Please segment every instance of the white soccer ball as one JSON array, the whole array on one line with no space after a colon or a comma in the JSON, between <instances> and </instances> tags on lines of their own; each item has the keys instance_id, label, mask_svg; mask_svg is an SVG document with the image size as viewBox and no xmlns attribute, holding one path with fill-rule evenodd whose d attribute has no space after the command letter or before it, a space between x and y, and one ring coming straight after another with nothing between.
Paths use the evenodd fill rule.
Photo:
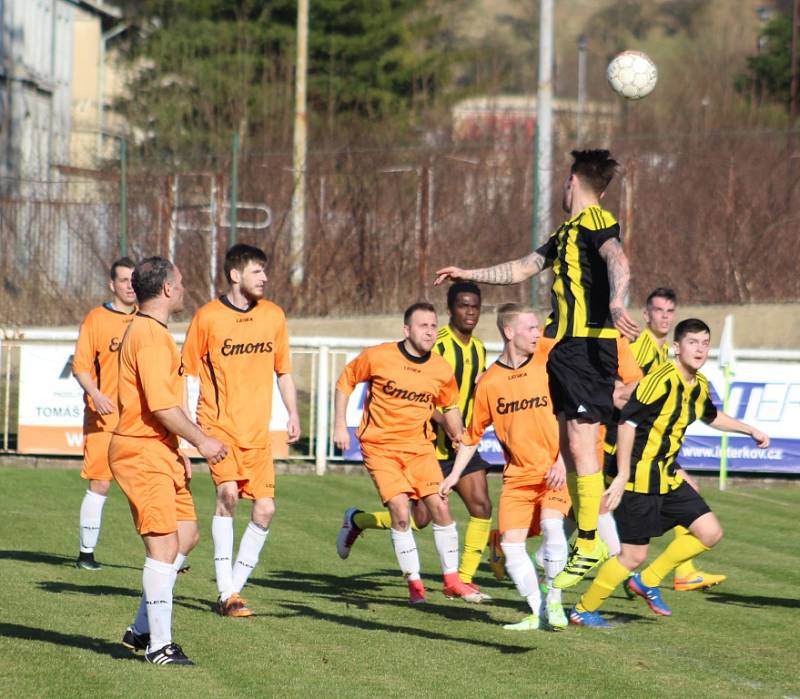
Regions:
<instances>
[{"instance_id":1,"label":"white soccer ball","mask_svg":"<svg viewBox=\"0 0 800 699\"><path fill-rule=\"evenodd\" d=\"M638 100L651 93L657 82L658 74L656 66L650 58L644 53L639 51L627 50L614 57L607 66L607 80L612 89L619 95L630 100Z\"/></svg>"}]
</instances>

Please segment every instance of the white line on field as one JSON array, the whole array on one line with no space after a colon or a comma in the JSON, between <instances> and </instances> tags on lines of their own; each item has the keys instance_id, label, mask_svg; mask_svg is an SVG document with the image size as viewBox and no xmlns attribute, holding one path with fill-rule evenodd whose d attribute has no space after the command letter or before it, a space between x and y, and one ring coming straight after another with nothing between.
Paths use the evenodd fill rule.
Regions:
<instances>
[{"instance_id":1,"label":"white line on field","mask_svg":"<svg viewBox=\"0 0 800 699\"><path fill-rule=\"evenodd\" d=\"M797 503L789 503L755 494L731 491L728 490L729 494L758 500L785 507L797 507Z\"/></svg>"}]
</instances>

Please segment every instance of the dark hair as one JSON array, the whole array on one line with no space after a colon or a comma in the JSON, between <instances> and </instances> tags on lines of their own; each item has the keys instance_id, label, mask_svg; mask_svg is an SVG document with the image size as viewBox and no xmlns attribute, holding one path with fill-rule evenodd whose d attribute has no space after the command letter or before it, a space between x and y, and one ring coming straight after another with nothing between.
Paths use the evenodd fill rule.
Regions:
<instances>
[{"instance_id":1,"label":"dark hair","mask_svg":"<svg viewBox=\"0 0 800 699\"><path fill-rule=\"evenodd\" d=\"M409 325L412 317L415 312L421 310L436 313L435 307L431 303L422 301L413 304L405 310L403 319L404 321L404 325Z\"/></svg>"},{"instance_id":2,"label":"dark hair","mask_svg":"<svg viewBox=\"0 0 800 699\"><path fill-rule=\"evenodd\" d=\"M477 295L480 302L481 298L481 291L478 285L470 281L459 281L454 283L448 288L447 297L447 308L452 311L459 293L469 293Z\"/></svg>"},{"instance_id":3,"label":"dark hair","mask_svg":"<svg viewBox=\"0 0 800 699\"><path fill-rule=\"evenodd\" d=\"M132 277L132 285L140 304L157 297L161 294L165 282L173 276L174 266L170 261L162 257L154 256L141 261L134 269Z\"/></svg>"},{"instance_id":4,"label":"dark hair","mask_svg":"<svg viewBox=\"0 0 800 699\"><path fill-rule=\"evenodd\" d=\"M646 307L649 308L654 298L663 298L677 304L677 297L675 292L670 288L662 287L658 287L649 294L646 301Z\"/></svg>"},{"instance_id":5,"label":"dark hair","mask_svg":"<svg viewBox=\"0 0 800 699\"><path fill-rule=\"evenodd\" d=\"M570 172L588 184L597 195L604 192L620 167L618 162L611 158L609 150L574 150L570 153L574 159Z\"/></svg>"},{"instance_id":6,"label":"dark hair","mask_svg":"<svg viewBox=\"0 0 800 699\"><path fill-rule=\"evenodd\" d=\"M675 328L674 335L674 342L680 342L687 334L705 332L711 335L709 326L702 320L694 318L690 318L679 322Z\"/></svg>"},{"instance_id":7,"label":"dark hair","mask_svg":"<svg viewBox=\"0 0 800 699\"><path fill-rule=\"evenodd\" d=\"M264 252L259 248L245 244L235 244L226 253L224 265L224 269L228 283L232 282L230 273L234 268L241 273L249 262L254 262L262 263L265 267L267 264L267 258Z\"/></svg>"},{"instance_id":8,"label":"dark hair","mask_svg":"<svg viewBox=\"0 0 800 699\"><path fill-rule=\"evenodd\" d=\"M112 281L116 279L116 272L117 268L121 267L131 269L135 269L136 263L129 257L125 256L118 259L112 263L110 270L110 277Z\"/></svg>"}]
</instances>

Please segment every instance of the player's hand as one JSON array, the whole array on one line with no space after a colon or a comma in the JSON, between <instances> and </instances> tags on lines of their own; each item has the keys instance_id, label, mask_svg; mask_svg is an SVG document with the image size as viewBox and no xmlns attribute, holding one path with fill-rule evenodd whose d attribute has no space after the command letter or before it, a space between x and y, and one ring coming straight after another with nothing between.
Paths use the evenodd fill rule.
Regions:
<instances>
[{"instance_id":1,"label":"player's hand","mask_svg":"<svg viewBox=\"0 0 800 699\"><path fill-rule=\"evenodd\" d=\"M545 477L545 483L550 490L560 490L566 483L566 469L563 460L559 459L556 463L554 463L548 471Z\"/></svg>"},{"instance_id":2,"label":"player's hand","mask_svg":"<svg viewBox=\"0 0 800 699\"><path fill-rule=\"evenodd\" d=\"M458 477L454 477L452 474L443 480L439 487L438 493L442 499L447 499L449 494L457 483L459 479Z\"/></svg>"},{"instance_id":3,"label":"player's hand","mask_svg":"<svg viewBox=\"0 0 800 699\"><path fill-rule=\"evenodd\" d=\"M299 414L295 413L290 416L287 425L287 444L293 444L299 440L301 433Z\"/></svg>"},{"instance_id":4,"label":"player's hand","mask_svg":"<svg viewBox=\"0 0 800 699\"><path fill-rule=\"evenodd\" d=\"M181 452L181 457L183 461L186 478L187 484L192 478L192 467L190 458L185 454Z\"/></svg>"},{"instance_id":5,"label":"player's hand","mask_svg":"<svg viewBox=\"0 0 800 699\"><path fill-rule=\"evenodd\" d=\"M609 486L603 494L605 500L605 504L608 510L612 511L616 509L620 503L625 489L626 481L618 476L614 478Z\"/></svg>"},{"instance_id":6,"label":"player's hand","mask_svg":"<svg viewBox=\"0 0 800 699\"><path fill-rule=\"evenodd\" d=\"M207 436L195 446L199 453L212 465L219 463L227 456L227 449L225 445L214 437Z\"/></svg>"},{"instance_id":7,"label":"player's hand","mask_svg":"<svg viewBox=\"0 0 800 699\"><path fill-rule=\"evenodd\" d=\"M113 413L115 408L114 403L106 396L99 391L96 391L91 397L95 407L96 412L101 415L108 415Z\"/></svg>"},{"instance_id":8,"label":"player's hand","mask_svg":"<svg viewBox=\"0 0 800 699\"><path fill-rule=\"evenodd\" d=\"M640 333L640 329L637 323L631 318L624 306L612 305L610 308L610 312L614 325L619 332L630 341L634 341Z\"/></svg>"},{"instance_id":9,"label":"player's hand","mask_svg":"<svg viewBox=\"0 0 800 699\"><path fill-rule=\"evenodd\" d=\"M350 448L350 436L349 431L346 425L338 425L334 427L333 441L335 446L344 452Z\"/></svg>"},{"instance_id":10,"label":"player's hand","mask_svg":"<svg viewBox=\"0 0 800 699\"><path fill-rule=\"evenodd\" d=\"M434 282L434 286L438 286L449 279L456 281L457 280L466 280L466 270L453 266L448 267L436 271L436 278Z\"/></svg>"},{"instance_id":11,"label":"player's hand","mask_svg":"<svg viewBox=\"0 0 800 699\"><path fill-rule=\"evenodd\" d=\"M754 440L758 447L763 449L768 447L770 443L770 439L768 435L757 430L753 430L750 436Z\"/></svg>"}]
</instances>

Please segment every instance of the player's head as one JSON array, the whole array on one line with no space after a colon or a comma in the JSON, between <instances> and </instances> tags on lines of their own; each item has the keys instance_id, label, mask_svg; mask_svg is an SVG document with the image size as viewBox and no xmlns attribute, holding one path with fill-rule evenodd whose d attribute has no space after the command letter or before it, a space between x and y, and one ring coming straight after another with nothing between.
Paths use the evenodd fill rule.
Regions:
<instances>
[{"instance_id":1,"label":"player's head","mask_svg":"<svg viewBox=\"0 0 800 699\"><path fill-rule=\"evenodd\" d=\"M541 334L538 317L534 308L528 305L517 303L506 303L499 307L497 313L497 326L506 347L512 346L515 351L524 356L529 356L533 354Z\"/></svg>"},{"instance_id":2,"label":"player's head","mask_svg":"<svg viewBox=\"0 0 800 699\"><path fill-rule=\"evenodd\" d=\"M480 318L481 304L481 290L477 284L467 281L454 282L449 288L447 295L447 304L450 315L450 324L454 329L463 334L468 335L472 333Z\"/></svg>"},{"instance_id":3,"label":"player's head","mask_svg":"<svg viewBox=\"0 0 800 699\"><path fill-rule=\"evenodd\" d=\"M427 302L417 302L408 307L404 314L404 335L406 340L417 354L421 356L430 352L436 340L438 325L437 315L434 306Z\"/></svg>"},{"instance_id":4,"label":"player's head","mask_svg":"<svg viewBox=\"0 0 800 699\"><path fill-rule=\"evenodd\" d=\"M136 266L132 259L126 256L114 261L110 269L110 278L109 287L114 297L123 305L131 306L136 303L136 295L133 289L131 281L133 271Z\"/></svg>"},{"instance_id":5,"label":"player's head","mask_svg":"<svg viewBox=\"0 0 800 699\"><path fill-rule=\"evenodd\" d=\"M701 368L707 359L710 347L710 328L704 321L693 318L680 321L675 328L673 349L677 361L691 372L696 372Z\"/></svg>"},{"instance_id":6,"label":"player's head","mask_svg":"<svg viewBox=\"0 0 800 699\"><path fill-rule=\"evenodd\" d=\"M162 257L157 256L144 259L135 267L132 277L132 285L140 304L144 305L150 302L161 300L165 302L170 313L179 311L183 309L184 288L182 284L182 276L179 269L168 260Z\"/></svg>"},{"instance_id":7,"label":"player's head","mask_svg":"<svg viewBox=\"0 0 800 699\"><path fill-rule=\"evenodd\" d=\"M244 244L236 244L227 251L224 264L225 273L230 286L237 286L246 298L254 301L264 297L267 278L266 272L267 260L265 253L257 247Z\"/></svg>"},{"instance_id":8,"label":"player's head","mask_svg":"<svg viewBox=\"0 0 800 699\"><path fill-rule=\"evenodd\" d=\"M577 192L597 198L601 198L619 168L619 164L612 158L608 150L595 149L593 150L575 150L571 152L573 159L569 176L565 179L562 201L562 206L567 213L571 211L573 199Z\"/></svg>"},{"instance_id":9,"label":"player's head","mask_svg":"<svg viewBox=\"0 0 800 699\"><path fill-rule=\"evenodd\" d=\"M677 300L677 296L671 288L659 287L652 291L647 298L644 316L647 325L650 330L658 339L662 339L670 332L674 319Z\"/></svg>"}]
</instances>

